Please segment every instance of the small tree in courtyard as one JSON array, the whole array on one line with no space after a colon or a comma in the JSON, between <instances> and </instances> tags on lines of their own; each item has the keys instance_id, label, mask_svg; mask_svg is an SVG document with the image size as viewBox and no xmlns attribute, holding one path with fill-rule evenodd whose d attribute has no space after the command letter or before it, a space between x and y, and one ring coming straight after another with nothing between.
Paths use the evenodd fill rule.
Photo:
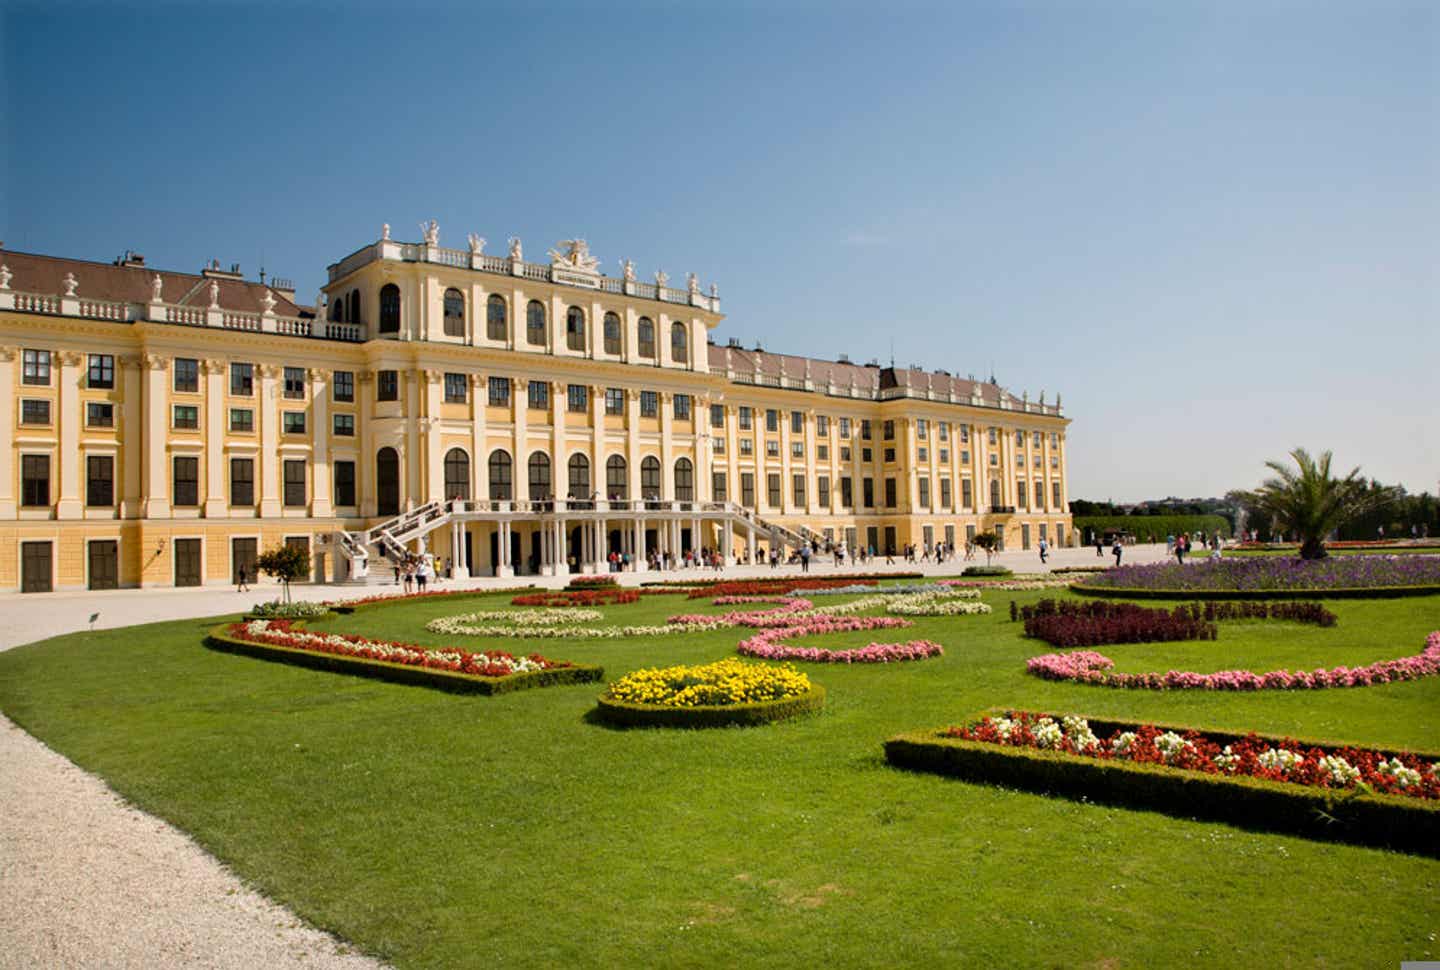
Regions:
<instances>
[{"instance_id":1,"label":"small tree in courtyard","mask_svg":"<svg viewBox=\"0 0 1440 970\"><path fill-rule=\"evenodd\" d=\"M999 547L1000 541L999 537L994 531L985 531L977 534L973 537L972 542L978 547L985 551L987 558L987 566L990 565L993 553Z\"/></svg>"},{"instance_id":2,"label":"small tree in courtyard","mask_svg":"<svg viewBox=\"0 0 1440 970\"><path fill-rule=\"evenodd\" d=\"M1332 452L1326 451L1314 460L1304 448L1296 448L1289 454L1296 464L1294 470L1282 462L1272 461L1265 463L1275 474L1253 492L1243 493L1245 503L1271 518L1273 525L1299 537L1301 543L1300 556L1305 559L1325 558L1328 554L1324 545L1325 539L1348 521L1366 514L1378 504L1393 500L1392 489L1367 489L1366 483L1360 478L1358 466L1339 480L1331 475Z\"/></svg>"},{"instance_id":3,"label":"small tree in courtyard","mask_svg":"<svg viewBox=\"0 0 1440 970\"><path fill-rule=\"evenodd\" d=\"M282 544L266 552L257 558L255 565L257 569L278 580L282 583L284 603L291 602L290 585L292 581L303 578L307 575L309 563L306 550L300 547Z\"/></svg>"}]
</instances>

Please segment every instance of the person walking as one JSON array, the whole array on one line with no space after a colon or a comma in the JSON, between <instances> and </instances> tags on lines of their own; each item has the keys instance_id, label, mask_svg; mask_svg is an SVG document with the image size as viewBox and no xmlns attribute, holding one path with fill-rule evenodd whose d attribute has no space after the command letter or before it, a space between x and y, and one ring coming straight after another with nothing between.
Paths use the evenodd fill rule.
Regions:
<instances>
[{"instance_id":1,"label":"person walking","mask_svg":"<svg viewBox=\"0 0 1440 970\"><path fill-rule=\"evenodd\" d=\"M1112 551L1115 559L1115 564L1118 568L1121 564L1123 548L1121 539L1117 536L1114 543Z\"/></svg>"},{"instance_id":2,"label":"person walking","mask_svg":"<svg viewBox=\"0 0 1440 970\"><path fill-rule=\"evenodd\" d=\"M801 549L800 553L802 573L808 573L811 555L811 547L807 542Z\"/></svg>"},{"instance_id":3,"label":"person walking","mask_svg":"<svg viewBox=\"0 0 1440 970\"><path fill-rule=\"evenodd\" d=\"M1097 530L1095 541L1095 546L1097 558L1103 557L1103 541L1101 536Z\"/></svg>"},{"instance_id":4,"label":"person walking","mask_svg":"<svg viewBox=\"0 0 1440 970\"><path fill-rule=\"evenodd\" d=\"M1040 560L1043 566L1048 560L1048 543L1047 539L1042 537L1039 541L1038 545Z\"/></svg>"},{"instance_id":5,"label":"person walking","mask_svg":"<svg viewBox=\"0 0 1440 970\"><path fill-rule=\"evenodd\" d=\"M242 565L237 568L236 574L237 592L242 593L249 592L249 587L246 566Z\"/></svg>"}]
</instances>

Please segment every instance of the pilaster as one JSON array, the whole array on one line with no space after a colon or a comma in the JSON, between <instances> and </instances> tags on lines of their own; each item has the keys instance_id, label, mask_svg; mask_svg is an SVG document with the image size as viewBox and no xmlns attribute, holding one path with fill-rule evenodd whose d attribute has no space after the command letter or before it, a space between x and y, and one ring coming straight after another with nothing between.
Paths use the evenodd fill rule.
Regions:
<instances>
[{"instance_id":1,"label":"pilaster","mask_svg":"<svg viewBox=\"0 0 1440 970\"><path fill-rule=\"evenodd\" d=\"M170 513L170 482L167 468L168 412L168 392L167 383L169 362L167 358L154 354L145 354L144 358L145 406L144 462L141 486L143 517L153 519L169 518Z\"/></svg>"},{"instance_id":2,"label":"pilaster","mask_svg":"<svg viewBox=\"0 0 1440 970\"><path fill-rule=\"evenodd\" d=\"M283 373L282 367L271 364L259 365L260 383L257 393L255 418L260 427L260 516L267 518L280 516L282 508L279 445L279 426L280 416L275 402L277 398L276 386Z\"/></svg>"},{"instance_id":3,"label":"pilaster","mask_svg":"<svg viewBox=\"0 0 1440 970\"><path fill-rule=\"evenodd\" d=\"M486 435L486 412L487 398L485 377L479 374L469 374L471 410L472 453L474 470L472 490L477 500L484 501L489 500L488 465L488 457Z\"/></svg>"},{"instance_id":4,"label":"pilaster","mask_svg":"<svg viewBox=\"0 0 1440 970\"><path fill-rule=\"evenodd\" d=\"M332 514L333 486L329 443L331 434L329 408L330 372L324 369L310 368L307 373L311 403L312 441L311 472L311 516L318 518L329 518Z\"/></svg>"},{"instance_id":5,"label":"pilaster","mask_svg":"<svg viewBox=\"0 0 1440 970\"><path fill-rule=\"evenodd\" d=\"M424 416L417 421L425 438L425 458L426 480L416 495L423 495L425 502L449 500L450 496L442 494L444 485L443 468L443 445L441 437L441 410L444 373L434 369L426 369L421 372L424 382L425 405Z\"/></svg>"},{"instance_id":6,"label":"pilaster","mask_svg":"<svg viewBox=\"0 0 1440 970\"><path fill-rule=\"evenodd\" d=\"M19 348L10 346L0 347L0 427L8 432L15 427L16 360L19 355ZM15 449L11 447L0 448L0 519L11 520L17 517L17 506L15 492L16 473L15 468Z\"/></svg>"},{"instance_id":7,"label":"pilaster","mask_svg":"<svg viewBox=\"0 0 1440 970\"><path fill-rule=\"evenodd\" d=\"M140 356L126 355L117 360L122 376L122 421L120 431L120 517L125 519L138 518L142 513L142 471L144 464L144 385L145 363ZM4 409L9 407L10 395L0 392L0 421L4 420ZM0 488L9 488L10 476L0 477ZM0 464L9 460L8 450L0 449L4 454L0 459ZM0 372L9 374L10 368L0 368ZM3 517L3 502L0 502L0 517Z\"/></svg>"},{"instance_id":8,"label":"pilaster","mask_svg":"<svg viewBox=\"0 0 1440 970\"><path fill-rule=\"evenodd\" d=\"M225 479L224 441L225 437L225 397L226 361L218 359L206 359L201 364L205 385L205 454L206 484L203 513L206 518L224 517L228 511L228 498Z\"/></svg>"}]
</instances>

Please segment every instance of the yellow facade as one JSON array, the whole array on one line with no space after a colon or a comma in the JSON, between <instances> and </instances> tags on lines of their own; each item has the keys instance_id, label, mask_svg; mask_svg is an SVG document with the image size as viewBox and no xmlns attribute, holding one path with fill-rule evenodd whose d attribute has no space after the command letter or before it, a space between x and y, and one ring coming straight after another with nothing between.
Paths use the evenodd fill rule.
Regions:
<instances>
[{"instance_id":1,"label":"yellow facade","mask_svg":"<svg viewBox=\"0 0 1440 970\"><path fill-rule=\"evenodd\" d=\"M850 549L964 541L977 530L1001 528L1011 546L1071 541L1062 409L947 374L809 359L711 343L722 318L716 293L600 276L581 244L542 263L382 239L334 265L317 310L292 304L293 294L212 269L196 276L0 252L0 412L13 446L0 449L0 589L225 584L253 553L283 541L307 543L320 581L345 576L336 534L358 534L427 503L472 502L441 551L477 575L592 566L609 550L719 548L740 559L788 536ZM587 540L523 504L568 497L608 509ZM641 499L666 512L667 524L627 511Z\"/></svg>"}]
</instances>

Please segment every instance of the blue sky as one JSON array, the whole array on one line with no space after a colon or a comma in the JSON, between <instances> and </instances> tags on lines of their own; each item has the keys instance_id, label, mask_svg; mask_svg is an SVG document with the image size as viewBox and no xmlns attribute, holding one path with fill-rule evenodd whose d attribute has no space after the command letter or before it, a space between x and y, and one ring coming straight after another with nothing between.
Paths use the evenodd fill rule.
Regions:
<instances>
[{"instance_id":1,"label":"blue sky","mask_svg":"<svg viewBox=\"0 0 1440 970\"><path fill-rule=\"evenodd\" d=\"M308 300L331 262L376 237L383 221L408 240L432 217L451 246L477 231L498 248L513 234L536 256L563 237L585 236L610 273L628 256L646 278L658 268L719 283L728 318L716 335L787 352L887 359L997 377L1014 391L1062 393L1071 425L1071 496L1104 499L1210 495L1258 483L1264 461L1301 444L1412 490L1438 490L1440 417L1434 378L1440 351L1440 19L1433 5L1256 3L1172 3L598 5L318 6L14 4L0 9L1 238L8 248L108 260L133 247L158 266L195 271L211 257L294 279Z\"/></svg>"}]
</instances>

